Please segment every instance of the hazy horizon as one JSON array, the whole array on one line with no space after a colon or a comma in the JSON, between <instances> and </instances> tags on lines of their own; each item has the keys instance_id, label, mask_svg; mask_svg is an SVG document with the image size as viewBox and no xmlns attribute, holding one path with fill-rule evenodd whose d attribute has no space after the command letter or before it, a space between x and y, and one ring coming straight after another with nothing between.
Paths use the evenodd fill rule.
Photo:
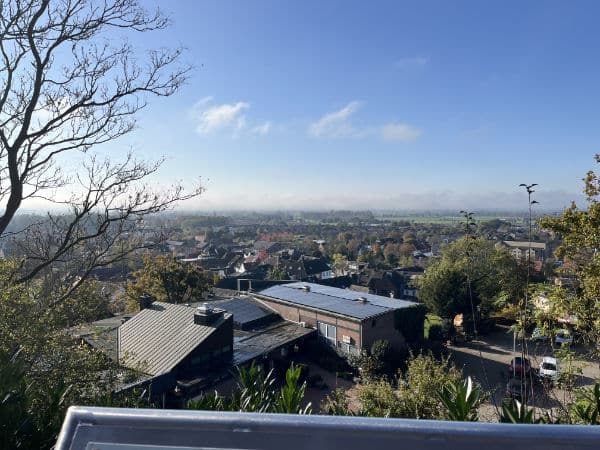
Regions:
<instances>
[{"instance_id":1,"label":"hazy horizon","mask_svg":"<svg viewBox=\"0 0 600 450\"><path fill-rule=\"evenodd\" d=\"M203 196L179 207L183 209L219 210L342 209L526 209L527 197L519 183L539 183L535 197L541 210L562 210L574 200L582 204L582 177L595 166L593 155L600 150L599 102L600 61L590 56L598 52L594 36L599 2L579 2L577 7L557 1L544 2L544 7L531 3L378 1L374 4L333 0L296 2L208 0L201 2L163 2L147 0L143 3L150 9L160 6L174 21L168 30L134 37L131 45L140 50L184 46L183 62L195 65L187 84L171 98L155 98L139 115L138 128L127 136L98 147L100 153L118 161L130 148L145 159L167 158L153 185L192 184L200 177L207 190ZM77 157L64 161L65 171L77 169ZM38 208L40 204L26 203L25 208Z\"/></svg>"}]
</instances>

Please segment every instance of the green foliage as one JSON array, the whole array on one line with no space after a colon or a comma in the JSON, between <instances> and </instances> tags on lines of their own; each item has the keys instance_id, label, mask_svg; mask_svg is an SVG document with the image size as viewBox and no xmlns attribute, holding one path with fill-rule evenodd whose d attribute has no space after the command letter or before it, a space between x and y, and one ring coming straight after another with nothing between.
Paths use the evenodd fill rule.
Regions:
<instances>
[{"instance_id":1,"label":"green foliage","mask_svg":"<svg viewBox=\"0 0 600 450\"><path fill-rule=\"evenodd\" d=\"M299 382L302 371L301 367L291 366L286 372L285 384L278 390L274 386L276 381L272 371L265 373L262 367L252 364L249 368L238 367L237 382L238 388L230 400L220 397L217 392L209 394L203 394L197 401L189 401L186 405L187 409L268 413L308 414L312 412L310 403L302 407L306 387L306 383Z\"/></svg>"},{"instance_id":2,"label":"green foliage","mask_svg":"<svg viewBox=\"0 0 600 450\"><path fill-rule=\"evenodd\" d=\"M424 336L426 339L430 338L430 331L431 327L436 326L441 326L443 325L443 321L440 317L433 314L426 314L424 322Z\"/></svg>"},{"instance_id":3,"label":"green foliage","mask_svg":"<svg viewBox=\"0 0 600 450\"><path fill-rule=\"evenodd\" d=\"M571 406L570 411L575 423L590 425L600 425L600 383L596 383L593 388L580 390L576 393L577 397L575 402Z\"/></svg>"},{"instance_id":4,"label":"green foliage","mask_svg":"<svg viewBox=\"0 0 600 450\"><path fill-rule=\"evenodd\" d=\"M45 385L42 393L32 388L35 381L28 376L26 363L19 351L11 355L5 352L0 352L0 448L9 448L32 449L51 448L55 441L61 426L64 415L69 403L67 395L71 387L63 382Z\"/></svg>"},{"instance_id":5,"label":"green foliage","mask_svg":"<svg viewBox=\"0 0 600 450\"><path fill-rule=\"evenodd\" d=\"M183 263L170 256L148 256L144 256L144 267L134 272L135 282L128 282L126 292L128 303L128 310L135 311L139 310L138 299L143 294L149 294L158 301L170 303L183 303L187 301L195 301L202 297L203 293L209 289L212 283L212 275L207 274L197 265Z\"/></svg>"},{"instance_id":6,"label":"green foliage","mask_svg":"<svg viewBox=\"0 0 600 450\"><path fill-rule=\"evenodd\" d=\"M359 415L378 417L395 417L425 419L445 419L449 414L446 407L438 394L440 386L448 386L460 384L461 373L451 364L447 358L439 360L435 358L430 354L425 355L421 354L415 356L411 354L407 364L407 369L405 373L399 373L396 389L391 382L383 379L375 380L369 380L358 389L358 399L361 405ZM471 389L467 400L475 404L479 401L479 391L475 392ZM450 393L452 388L448 388Z\"/></svg>"},{"instance_id":7,"label":"green foliage","mask_svg":"<svg viewBox=\"0 0 600 450\"><path fill-rule=\"evenodd\" d=\"M411 344L418 343L423 340L424 334L424 323L427 309L424 305L418 304L409 308L403 308L395 311L394 320L394 325L396 329L402 333L407 343Z\"/></svg>"},{"instance_id":8,"label":"green foliage","mask_svg":"<svg viewBox=\"0 0 600 450\"><path fill-rule=\"evenodd\" d=\"M535 424L544 423L543 418L535 418L534 412L534 408L528 408L523 404L517 400L513 399L506 399L503 404L500 421L503 423L524 424Z\"/></svg>"},{"instance_id":9,"label":"green foliage","mask_svg":"<svg viewBox=\"0 0 600 450\"><path fill-rule=\"evenodd\" d=\"M578 318L577 327L584 340L593 345L600 341L600 304L597 300L600 296L600 252L596 252L600 245L600 180L594 171L590 170L584 180L584 191L587 201L586 207L580 210L574 201L559 217L546 217L540 221L540 226L557 233L562 239L562 243L556 251L554 256L567 262L561 270L564 275L576 276L578 283L578 288L573 295L556 296L553 300L559 302L559 307ZM595 156L595 162L600 163L600 154Z\"/></svg>"},{"instance_id":10,"label":"green foliage","mask_svg":"<svg viewBox=\"0 0 600 450\"><path fill-rule=\"evenodd\" d=\"M347 358L346 355L340 354L334 347L324 343L319 340L315 340L307 342L307 354L311 355L311 356L319 366L331 372L350 372L354 370L350 362L361 358ZM361 362L356 360L354 365L358 366Z\"/></svg>"},{"instance_id":11,"label":"green foliage","mask_svg":"<svg viewBox=\"0 0 600 450\"><path fill-rule=\"evenodd\" d=\"M27 406L25 372L23 361L19 358L17 354L11 355L5 352L0 352L0 448L16 448L20 446L24 440L30 438L25 430L31 425L31 417L28 415Z\"/></svg>"},{"instance_id":12,"label":"green foliage","mask_svg":"<svg viewBox=\"0 0 600 450\"><path fill-rule=\"evenodd\" d=\"M434 324L429 327L428 332L428 339L432 341L443 341L446 337L445 335L443 326L440 324Z\"/></svg>"},{"instance_id":13,"label":"green foliage","mask_svg":"<svg viewBox=\"0 0 600 450\"><path fill-rule=\"evenodd\" d=\"M197 410L222 411L227 411L230 404L223 397L219 395L217 391L210 393L204 393L196 400L190 400L186 405L186 409Z\"/></svg>"},{"instance_id":14,"label":"green foliage","mask_svg":"<svg viewBox=\"0 0 600 450\"><path fill-rule=\"evenodd\" d=\"M301 404L305 395L306 383L300 385L299 381L301 374L301 367L295 367L292 365L286 372L286 383L275 396L274 406L273 411L278 413L297 414L310 414L312 411L310 403L303 408Z\"/></svg>"},{"instance_id":15,"label":"green foliage","mask_svg":"<svg viewBox=\"0 0 600 450\"><path fill-rule=\"evenodd\" d=\"M360 368L362 378L366 380L375 380L389 375L393 366L394 353L390 343L386 340L377 340L372 345L369 353L362 355L359 358L358 365Z\"/></svg>"},{"instance_id":16,"label":"green foliage","mask_svg":"<svg viewBox=\"0 0 600 450\"><path fill-rule=\"evenodd\" d=\"M338 388L329 394L324 400L321 405L321 413L326 415L343 416L352 416L356 415L349 407L349 399L347 394L344 389Z\"/></svg>"},{"instance_id":17,"label":"green foliage","mask_svg":"<svg viewBox=\"0 0 600 450\"><path fill-rule=\"evenodd\" d=\"M429 309L432 313L441 317L449 319L461 312L470 310L466 278L464 272L450 261L442 260L432 265L424 276L419 279L418 284L419 291L418 292L419 298Z\"/></svg>"},{"instance_id":18,"label":"green foliage","mask_svg":"<svg viewBox=\"0 0 600 450\"><path fill-rule=\"evenodd\" d=\"M581 365L577 360L578 356L567 344L563 344L554 349L554 356L558 359L558 363L560 368L558 383L563 389L570 391L574 389L576 382L583 373L583 369ZM551 339L551 343L554 335L554 332L550 333Z\"/></svg>"},{"instance_id":19,"label":"green foliage","mask_svg":"<svg viewBox=\"0 0 600 450\"><path fill-rule=\"evenodd\" d=\"M358 388L358 399L361 405L358 415L373 417L402 417L400 400L397 395L393 387L389 382L382 380L368 382Z\"/></svg>"},{"instance_id":20,"label":"green foliage","mask_svg":"<svg viewBox=\"0 0 600 450\"><path fill-rule=\"evenodd\" d=\"M96 282L84 282L81 286L82 292L66 298L64 302L54 307L47 306L52 300L45 296L42 283L35 282L13 285L7 275L11 273L13 263L0 260L0 355L1 389L6 395L0 394L2 412L12 419L1 422L8 428L18 423L18 428L11 432L3 433L11 439L28 442L21 448L47 448L52 445L61 424L65 409L72 404L95 404L100 396L111 391L117 382L118 368L102 354L78 343L69 333L67 327L77 324L86 319L96 318L100 311L94 303L99 300L104 302L105 298ZM16 448L15 444L3 448ZM14 356L18 349L18 357Z\"/></svg>"},{"instance_id":21,"label":"green foliage","mask_svg":"<svg viewBox=\"0 0 600 450\"><path fill-rule=\"evenodd\" d=\"M463 314L467 317L472 317L472 308L477 308L482 319L503 306L505 302L516 302L524 292L526 279L521 265L503 248L496 248L493 241L466 237L445 247L441 259L433 263L418 283L419 297L432 313L446 319L451 319L457 314Z\"/></svg>"},{"instance_id":22,"label":"green foliage","mask_svg":"<svg viewBox=\"0 0 600 450\"><path fill-rule=\"evenodd\" d=\"M334 265L340 265L344 263L347 259L347 258L345 255L345 253L334 253L331 258Z\"/></svg>"},{"instance_id":23,"label":"green foliage","mask_svg":"<svg viewBox=\"0 0 600 450\"><path fill-rule=\"evenodd\" d=\"M284 280L288 279L288 277L284 269L279 267L275 267L267 273L266 278L268 280Z\"/></svg>"},{"instance_id":24,"label":"green foliage","mask_svg":"<svg viewBox=\"0 0 600 450\"><path fill-rule=\"evenodd\" d=\"M273 387L275 380L272 370L267 373L265 373L261 366L257 366L253 364L248 368L238 367L238 390L232 398L232 409L244 412L269 412L273 407L275 392Z\"/></svg>"},{"instance_id":25,"label":"green foliage","mask_svg":"<svg viewBox=\"0 0 600 450\"><path fill-rule=\"evenodd\" d=\"M448 383L438 390L438 397L445 407L447 416L449 420L458 421L478 421L477 407L479 406L481 395L481 388L478 386L474 386L471 377L467 377L465 381L457 381L453 383Z\"/></svg>"},{"instance_id":26,"label":"green foliage","mask_svg":"<svg viewBox=\"0 0 600 450\"><path fill-rule=\"evenodd\" d=\"M397 393L400 401L400 417L425 419L443 420L446 416L445 408L437 393L440 387L450 384L456 384L461 378L461 372L446 358L437 359L430 354L410 355L406 372L400 374Z\"/></svg>"},{"instance_id":27,"label":"green foliage","mask_svg":"<svg viewBox=\"0 0 600 450\"><path fill-rule=\"evenodd\" d=\"M95 280L85 280L78 288L76 294L68 297L54 307L53 315L64 324L65 327L91 322L112 316L110 305L111 301L110 294L103 291L101 283Z\"/></svg>"}]
</instances>

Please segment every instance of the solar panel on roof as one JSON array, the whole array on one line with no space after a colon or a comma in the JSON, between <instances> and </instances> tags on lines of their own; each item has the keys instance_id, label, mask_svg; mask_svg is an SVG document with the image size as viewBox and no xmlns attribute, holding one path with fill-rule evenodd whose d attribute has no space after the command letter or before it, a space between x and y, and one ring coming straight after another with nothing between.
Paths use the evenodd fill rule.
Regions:
<instances>
[{"instance_id":1,"label":"solar panel on roof","mask_svg":"<svg viewBox=\"0 0 600 450\"><path fill-rule=\"evenodd\" d=\"M275 315L275 313L263 309L251 301L237 298L233 298L222 302L218 303L218 307L232 313L234 317L234 322L244 324L260 319Z\"/></svg>"},{"instance_id":2,"label":"solar panel on roof","mask_svg":"<svg viewBox=\"0 0 600 450\"><path fill-rule=\"evenodd\" d=\"M367 295L363 294L349 299L346 293L351 292L336 288L328 288L328 294L319 291L323 286L310 283L290 283L292 284L279 285L271 287L261 291L260 294L276 298L294 303L340 314L360 319L363 319L381 314L391 310L408 306L412 306L413 302L403 302L394 307L386 306L382 304L376 304L372 301L362 302L356 301L359 297ZM310 289L301 289L306 285ZM383 300L388 300L384 296Z\"/></svg>"},{"instance_id":3,"label":"solar panel on roof","mask_svg":"<svg viewBox=\"0 0 600 450\"><path fill-rule=\"evenodd\" d=\"M304 286L309 286L311 291L349 300L356 300L362 297L366 298L371 303L380 306L395 309L412 306L416 303L409 301L390 298L378 295L370 294L348 290L322 285L310 283L303 283L295 283L285 284L286 287L298 289Z\"/></svg>"}]
</instances>

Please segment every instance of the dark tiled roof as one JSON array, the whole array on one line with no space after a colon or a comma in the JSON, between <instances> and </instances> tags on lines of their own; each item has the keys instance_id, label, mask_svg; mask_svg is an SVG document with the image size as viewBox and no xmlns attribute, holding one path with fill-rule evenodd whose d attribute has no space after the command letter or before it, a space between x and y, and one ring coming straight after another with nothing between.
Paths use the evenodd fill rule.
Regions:
<instances>
[{"instance_id":1,"label":"dark tiled roof","mask_svg":"<svg viewBox=\"0 0 600 450\"><path fill-rule=\"evenodd\" d=\"M255 241L253 245L254 248L258 250L273 251L277 251L281 248L281 244L277 242L265 241Z\"/></svg>"},{"instance_id":2,"label":"dark tiled roof","mask_svg":"<svg viewBox=\"0 0 600 450\"><path fill-rule=\"evenodd\" d=\"M232 315L227 313L210 326L198 325L194 323L194 316L195 308L187 306L159 302L155 302L148 308L144 309L122 325L119 329L118 355L122 364L151 375L158 375L170 371Z\"/></svg>"},{"instance_id":3,"label":"dark tiled roof","mask_svg":"<svg viewBox=\"0 0 600 450\"><path fill-rule=\"evenodd\" d=\"M323 273L331 270L330 266L322 259L302 259L297 261L285 260L280 260L280 264L289 276L304 277Z\"/></svg>"},{"instance_id":4,"label":"dark tiled roof","mask_svg":"<svg viewBox=\"0 0 600 450\"><path fill-rule=\"evenodd\" d=\"M304 259L304 264L307 275L319 274L323 272L330 271L331 269L324 259L320 259L308 260Z\"/></svg>"}]
</instances>

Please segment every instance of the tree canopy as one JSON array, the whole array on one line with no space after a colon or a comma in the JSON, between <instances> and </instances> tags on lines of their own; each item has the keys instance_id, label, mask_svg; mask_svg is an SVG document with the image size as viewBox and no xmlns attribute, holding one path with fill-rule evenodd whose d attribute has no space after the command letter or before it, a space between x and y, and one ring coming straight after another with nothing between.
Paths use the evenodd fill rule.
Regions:
<instances>
[{"instance_id":1,"label":"tree canopy","mask_svg":"<svg viewBox=\"0 0 600 450\"><path fill-rule=\"evenodd\" d=\"M212 274L206 272L200 267L194 264L183 263L168 255L151 256L147 255L143 259L144 267L132 273L136 281L128 282L126 290L129 310L138 310L138 298L143 294L148 294L158 301L170 303L181 303L200 300L212 284L213 279Z\"/></svg>"},{"instance_id":2,"label":"tree canopy","mask_svg":"<svg viewBox=\"0 0 600 450\"><path fill-rule=\"evenodd\" d=\"M575 277L577 281L577 287L570 291L565 288L556 289L551 297L555 307L577 317L577 326L579 330L588 341L595 344L599 342L600 334L600 280L600 254L598 250L600 246L600 180L594 170L589 170L584 179L584 191L588 205L581 209L574 201L560 216L555 217L549 216L540 220L540 225L556 233L562 238L562 242L555 253L556 257L563 260L562 274ZM595 162L600 163L600 154L595 156Z\"/></svg>"},{"instance_id":3,"label":"tree canopy","mask_svg":"<svg viewBox=\"0 0 600 450\"><path fill-rule=\"evenodd\" d=\"M457 314L463 314L472 318L473 309L478 310L483 318L509 301L516 301L524 292L526 279L522 274L522 265L503 248L495 246L495 242L480 238L465 237L445 247L441 258L433 263L419 281L419 297L433 313L449 320Z\"/></svg>"}]
</instances>

